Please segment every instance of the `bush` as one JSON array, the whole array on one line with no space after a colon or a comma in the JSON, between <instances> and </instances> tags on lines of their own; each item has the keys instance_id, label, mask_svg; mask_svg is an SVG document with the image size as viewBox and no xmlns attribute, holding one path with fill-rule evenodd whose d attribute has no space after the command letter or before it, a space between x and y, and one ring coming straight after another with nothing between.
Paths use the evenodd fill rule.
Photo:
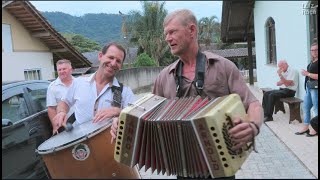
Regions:
<instances>
[{"instance_id":1,"label":"bush","mask_svg":"<svg viewBox=\"0 0 320 180\"><path fill-rule=\"evenodd\" d=\"M155 60L152 59L149 55L145 53L141 53L137 58L136 62L134 63L134 67L152 66L156 66Z\"/></svg>"}]
</instances>

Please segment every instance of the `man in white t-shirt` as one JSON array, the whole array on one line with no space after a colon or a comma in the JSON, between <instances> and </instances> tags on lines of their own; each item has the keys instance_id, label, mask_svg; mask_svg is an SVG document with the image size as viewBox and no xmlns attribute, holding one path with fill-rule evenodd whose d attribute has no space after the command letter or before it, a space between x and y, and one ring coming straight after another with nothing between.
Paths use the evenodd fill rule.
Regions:
<instances>
[{"instance_id":1,"label":"man in white t-shirt","mask_svg":"<svg viewBox=\"0 0 320 180\"><path fill-rule=\"evenodd\" d=\"M53 126L56 126L56 123L53 123L53 119L56 115L57 113L56 108L58 104L65 95L67 92L70 86L72 85L74 78L71 74L72 74L72 66L70 61L66 59L62 59L58 61L57 61L56 65L58 74L58 78L52 82L51 83L48 88L47 93L47 99L48 115L50 120L53 127L53 129L57 129ZM67 115L68 119L74 112L74 108L72 107L68 113Z\"/></svg>"},{"instance_id":2,"label":"man in white t-shirt","mask_svg":"<svg viewBox=\"0 0 320 180\"><path fill-rule=\"evenodd\" d=\"M264 121L273 121L272 114L273 116L274 107L275 103L281 99L279 98L294 97L298 86L298 77L297 73L295 69L289 67L288 63L284 60L280 60L278 64L278 68L277 72L279 77L279 81L275 84L281 88L279 89L265 92L263 96L263 100L262 105L263 105L264 113L265 118Z\"/></svg>"}]
</instances>

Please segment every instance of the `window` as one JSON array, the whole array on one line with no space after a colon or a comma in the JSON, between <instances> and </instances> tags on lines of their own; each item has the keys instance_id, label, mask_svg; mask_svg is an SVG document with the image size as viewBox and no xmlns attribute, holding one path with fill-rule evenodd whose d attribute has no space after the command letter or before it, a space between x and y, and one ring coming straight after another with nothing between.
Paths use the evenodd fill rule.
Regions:
<instances>
[{"instance_id":1,"label":"window","mask_svg":"<svg viewBox=\"0 0 320 180\"><path fill-rule=\"evenodd\" d=\"M20 95L16 95L2 102L2 119L8 119L13 123L17 122L17 121L27 117L29 116L29 112L27 108L26 103L22 94L18 94Z\"/></svg>"},{"instance_id":2,"label":"window","mask_svg":"<svg viewBox=\"0 0 320 180\"><path fill-rule=\"evenodd\" d=\"M24 70L25 81L26 80L41 80L41 73L40 69L32 69L30 70Z\"/></svg>"},{"instance_id":3,"label":"window","mask_svg":"<svg viewBox=\"0 0 320 180\"><path fill-rule=\"evenodd\" d=\"M31 93L32 99L35 103L35 104L37 111L38 112L43 110L46 109L46 97L47 89L39 89L35 90L32 90Z\"/></svg>"},{"instance_id":4,"label":"window","mask_svg":"<svg viewBox=\"0 0 320 180\"><path fill-rule=\"evenodd\" d=\"M266 32L266 36L267 58L267 64L272 64L276 65L277 64L276 55L276 40L275 27L275 23L273 19L273 18L269 17L267 21L265 26Z\"/></svg>"},{"instance_id":5,"label":"window","mask_svg":"<svg viewBox=\"0 0 320 180\"><path fill-rule=\"evenodd\" d=\"M11 27L9 24L2 24L2 51L5 52L13 52L12 44Z\"/></svg>"}]
</instances>

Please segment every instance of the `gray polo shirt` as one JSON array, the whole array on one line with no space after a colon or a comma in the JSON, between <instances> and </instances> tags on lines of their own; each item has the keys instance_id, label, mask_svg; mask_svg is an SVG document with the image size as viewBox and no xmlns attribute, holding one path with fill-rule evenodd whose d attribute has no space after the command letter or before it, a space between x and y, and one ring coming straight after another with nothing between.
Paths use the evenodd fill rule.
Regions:
<instances>
[{"instance_id":1,"label":"gray polo shirt","mask_svg":"<svg viewBox=\"0 0 320 180\"><path fill-rule=\"evenodd\" d=\"M217 55L210 52L202 52L206 55L205 75L203 91L206 95L212 98L220 97L234 93L239 94L246 109L248 109L250 103L258 100L251 92L246 84L246 83L235 64L227 59ZM156 79L154 85L153 94L154 94L170 99L174 99L176 96L176 84L175 79L178 62L180 61L179 59L173 63L162 70ZM187 95L185 96L196 96L197 92L195 86L191 83L193 82L183 77L181 89L182 93Z\"/></svg>"}]
</instances>

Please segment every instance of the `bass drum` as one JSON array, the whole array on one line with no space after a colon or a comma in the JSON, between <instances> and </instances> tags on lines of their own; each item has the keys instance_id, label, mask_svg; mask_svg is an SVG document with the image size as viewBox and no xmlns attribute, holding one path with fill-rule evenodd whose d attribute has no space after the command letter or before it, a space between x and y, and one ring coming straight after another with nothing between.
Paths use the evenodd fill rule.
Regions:
<instances>
[{"instance_id":1,"label":"bass drum","mask_svg":"<svg viewBox=\"0 0 320 180\"><path fill-rule=\"evenodd\" d=\"M64 131L50 138L41 144L36 150L42 157L48 169L52 179L61 178L67 179L72 178L82 178L80 179L88 178L92 179L101 178L107 179L112 178L118 179L122 178L127 179L141 179L137 167L131 168L128 166L118 163L114 159L114 154L115 144L111 144L111 136L110 132L112 121L111 119L92 124L92 120L74 127L72 131L68 132Z\"/></svg>"}]
</instances>

